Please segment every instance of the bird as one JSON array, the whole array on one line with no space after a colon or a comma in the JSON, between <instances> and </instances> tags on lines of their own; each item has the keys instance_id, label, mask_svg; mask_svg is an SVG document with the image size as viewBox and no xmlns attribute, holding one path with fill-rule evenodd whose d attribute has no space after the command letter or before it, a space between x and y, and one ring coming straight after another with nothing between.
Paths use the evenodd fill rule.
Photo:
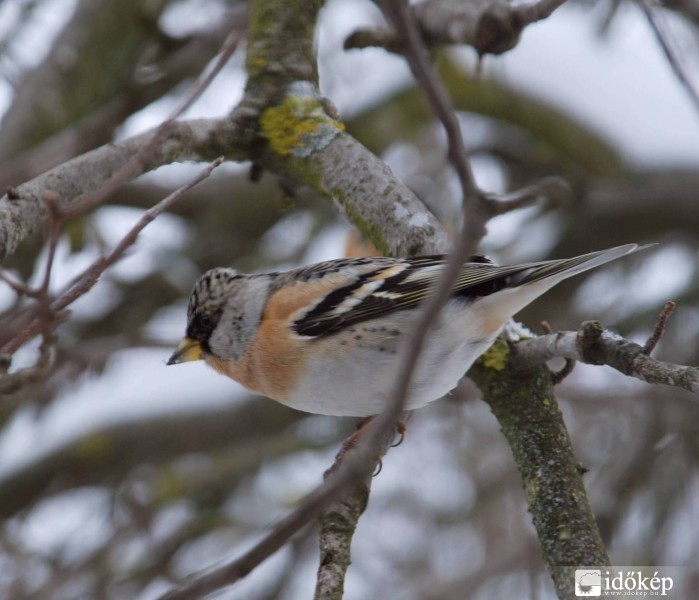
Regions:
<instances>
[{"instance_id":1,"label":"bird","mask_svg":"<svg viewBox=\"0 0 699 600\"><path fill-rule=\"evenodd\" d=\"M394 386L399 364L421 301L427 297L448 263L446 254L404 258L364 257L331 260L284 272L246 274L224 267L211 269L198 279L189 298L186 335L167 362L168 366L198 359L251 390L295 409L311 413L334 416L369 417L381 413ZM448 297L424 343L404 403L405 410L417 409L449 393L477 358L491 346L509 319L538 297L563 280L648 247L647 245L628 244L567 259L498 266L484 256L474 256L462 265Z\"/></svg>"}]
</instances>

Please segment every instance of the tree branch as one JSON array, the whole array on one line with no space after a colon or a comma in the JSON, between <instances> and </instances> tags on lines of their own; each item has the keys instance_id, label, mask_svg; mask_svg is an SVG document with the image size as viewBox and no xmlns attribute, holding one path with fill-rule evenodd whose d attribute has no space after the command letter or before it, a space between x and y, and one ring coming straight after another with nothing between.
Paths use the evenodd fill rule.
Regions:
<instances>
[{"instance_id":1,"label":"tree branch","mask_svg":"<svg viewBox=\"0 0 699 600\"><path fill-rule=\"evenodd\" d=\"M675 75L688 94L696 109L699 110L699 93L685 71L678 56L673 48L668 35L664 31L656 11L647 0L637 0L638 3L645 15Z\"/></svg>"},{"instance_id":2,"label":"tree branch","mask_svg":"<svg viewBox=\"0 0 699 600\"><path fill-rule=\"evenodd\" d=\"M326 509L319 517L319 536L320 558L316 581L314 600L329 600L334 599L341 600L343 596L346 572L351 562L351 543L360 518L366 508L369 497L369 480L358 484Z\"/></svg>"},{"instance_id":3,"label":"tree branch","mask_svg":"<svg viewBox=\"0 0 699 600\"><path fill-rule=\"evenodd\" d=\"M23 185L9 189L0 200L0 259L13 252L19 243L44 223L51 215L51 210L56 210L66 218L73 217L102 203L122 184L143 173L165 164L186 159L210 160L221 154L230 159L240 149L238 136L230 136L231 126L230 122L200 120L185 122L175 121L203 92L224 66L237 47L242 32L235 29L225 40L218 58L212 69L192 85L188 93L163 123L151 131L118 143L106 145L65 163ZM47 194L56 199L49 207L45 200ZM224 150L216 152L224 138L226 142Z\"/></svg>"},{"instance_id":4,"label":"tree branch","mask_svg":"<svg viewBox=\"0 0 699 600\"><path fill-rule=\"evenodd\" d=\"M585 321L577 332L562 332L519 341L513 345L514 360L521 366L542 364L553 358L561 357L595 365L607 365L626 375L646 382L678 387L699 395L699 368L674 364L652 358L645 347L605 330L598 321Z\"/></svg>"},{"instance_id":5,"label":"tree branch","mask_svg":"<svg viewBox=\"0 0 699 600\"><path fill-rule=\"evenodd\" d=\"M226 22L209 31L203 32L183 41L179 47L149 67L158 73L157 79L149 78L145 81L137 77L127 85L122 86L121 93L109 102L101 106L73 125L64 129L35 146L3 162L0 166L0 189L26 181L74 157L109 141L117 127L130 115L158 99L186 80L200 74L221 49L231 32L242 34L247 24L246 15L234 14Z\"/></svg>"},{"instance_id":6,"label":"tree branch","mask_svg":"<svg viewBox=\"0 0 699 600\"><path fill-rule=\"evenodd\" d=\"M0 259L12 253L23 240L47 222L50 213L43 199L46 191L51 191L58 199L58 206L61 211L69 212L72 205L81 202L84 198L100 192L107 180L147 146L157 132L158 128L119 142L106 145L66 162L28 182L10 190L0 200ZM212 159L223 153L216 150L225 149L227 158L244 159L244 151L236 141L235 125L225 119L196 119L198 120L170 122L145 164L134 165L131 178L160 166L179 161Z\"/></svg>"},{"instance_id":7,"label":"tree branch","mask_svg":"<svg viewBox=\"0 0 699 600\"><path fill-rule=\"evenodd\" d=\"M462 192L463 221L461 235L466 237L467 254L474 254L485 232L485 224L491 216L487 200L476 184L464 147L461 127L449 97L441 81L433 72L427 51L416 22L407 3L402 0L383 0L382 5L390 20L394 26L404 55L419 86L444 128L448 142L448 158L458 176Z\"/></svg>"},{"instance_id":8,"label":"tree branch","mask_svg":"<svg viewBox=\"0 0 699 600\"><path fill-rule=\"evenodd\" d=\"M513 6L508 0L473 0L466 2L459 0L427 0L410 6L410 13L414 16L426 45L431 48L441 45L464 44L472 46L480 56L488 54L498 55L514 48L519 41L521 33L527 25L546 18L566 0L542 0L530 4ZM351 49L378 46L392 52L401 52L400 34L383 28L358 29L345 39L344 48Z\"/></svg>"},{"instance_id":9,"label":"tree branch","mask_svg":"<svg viewBox=\"0 0 699 600\"><path fill-rule=\"evenodd\" d=\"M603 566L610 564L590 505L570 438L554 395L553 385L548 369L543 366L522 366L503 341L499 341L467 372L482 391L484 401L488 403L497 419L510 447L523 483L526 499L538 537L544 562L553 580L559 599L574 598L574 580L571 565Z\"/></svg>"},{"instance_id":10,"label":"tree branch","mask_svg":"<svg viewBox=\"0 0 699 600\"><path fill-rule=\"evenodd\" d=\"M60 316L67 307L90 290L97 282L106 269L113 265L136 240L141 231L159 215L166 210L188 190L210 176L211 172L223 162L223 158L219 157L195 177L145 212L139 220L112 250L109 254L96 260L75 278L75 282L56 298L48 301L48 285L52 263L50 254L46 270L43 292L44 292L46 304L40 303L39 307L25 324L17 330L10 332L9 339L0 339L0 349L2 354L11 355L25 343L46 328L48 324L57 324ZM0 390L9 384L10 389L14 389L12 382L13 374L5 376L1 382ZM22 371L18 374L26 378L26 373ZM65 217L59 214L61 220Z\"/></svg>"}]
</instances>

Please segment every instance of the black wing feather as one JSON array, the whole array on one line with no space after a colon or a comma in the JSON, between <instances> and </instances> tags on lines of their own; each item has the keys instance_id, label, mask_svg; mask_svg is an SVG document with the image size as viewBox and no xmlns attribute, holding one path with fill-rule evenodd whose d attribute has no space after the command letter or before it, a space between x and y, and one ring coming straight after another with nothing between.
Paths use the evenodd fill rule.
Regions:
<instances>
[{"instance_id":1,"label":"black wing feather","mask_svg":"<svg viewBox=\"0 0 699 600\"><path fill-rule=\"evenodd\" d=\"M294 331L301 336L315 337L333 334L353 325L393 312L415 307L428 295L441 273L446 263L446 256L434 255L407 259L400 261L385 259L376 269L358 276L351 284L337 288L322 301L293 324ZM530 264L513 267L497 267L483 257L474 257L465 265L455 283L453 295L468 301L475 298L489 295L510 285L510 275L530 268ZM337 308L363 286L380 275L383 270L397 264L406 265L405 269L383 280L378 288L345 311L337 312Z\"/></svg>"}]
</instances>

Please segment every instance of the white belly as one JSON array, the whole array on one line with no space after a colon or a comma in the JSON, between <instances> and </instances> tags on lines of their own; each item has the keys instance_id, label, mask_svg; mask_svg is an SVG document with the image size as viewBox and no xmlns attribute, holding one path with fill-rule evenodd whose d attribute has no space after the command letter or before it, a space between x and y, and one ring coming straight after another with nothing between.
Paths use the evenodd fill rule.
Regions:
<instances>
[{"instance_id":1,"label":"white belly","mask_svg":"<svg viewBox=\"0 0 699 600\"><path fill-rule=\"evenodd\" d=\"M414 321L414 313L408 311L395 313L390 324L367 321L344 333L317 341L327 344L327 351L316 355L316 361L288 403L292 407L309 412L339 416L369 416L381 413L395 385L402 353L406 350L407 335ZM410 385L404 408L415 409L440 398L453 389L469 367L491 345L499 330L485 339L481 328L475 328L464 317L463 303L451 300L424 345Z\"/></svg>"}]
</instances>

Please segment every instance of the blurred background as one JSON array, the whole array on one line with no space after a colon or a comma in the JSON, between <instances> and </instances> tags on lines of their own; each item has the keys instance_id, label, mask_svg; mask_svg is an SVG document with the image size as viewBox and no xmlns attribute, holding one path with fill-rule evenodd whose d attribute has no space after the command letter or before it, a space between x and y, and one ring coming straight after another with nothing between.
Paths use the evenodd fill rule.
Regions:
<instances>
[{"instance_id":1,"label":"blurred background","mask_svg":"<svg viewBox=\"0 0 699 600\"><path fill-rule=\"evenodd\" d=\"M188 293L199 274L212 266L229 265L245 271L283 269L344 255L350 228L326 201L300 189L292 193L267 173L255 184L244 165L225 165L145 230L135 247L72 307L72 318L59 328L57 365L51 375L0 398L0 597L15 599L153 599L189 573L242 552L318 483L354 420L309 416L254 396L198 363L166 368L165 362L184 331ZM519 319L536 333L544 319L556 330L575 328L590 317L643 344L666 299L679 303L655 356L668 361L699 366L699 112L677 80L641 10L633 1L570 1L546 20L525 30L520 44L508 54L479 61L468 47L441 52L436 63L459 112L474 171L483 190L504 194L555 174L570 184L539 205L494 219L480 249L502 263L570 256L628 242L657 242L660 246L563 284L521 313ZM146 130L164 119L215 55L246 3L218 0L5 0L0 8L0 185L16 185L90 148ZM345 598L419 600L553 597L516 469L496 421L467 379L452 395L413 414L404 443L387 455L355 537ZM556 389L579 459L589 470L584 479L614 565L681 565L699 581L699 406L695 397L678 389L647 385L606 368L581 365ZM382 24L380 12L370 1L330 0L322 11L318 39L321 89L336 105L348 131L384 160L447 225L455 222L461 190L445 159L445 138L413 84L403 60L380 49L343 51L344 39L357 28ZM59 243L51 287L57 290L128 231L145 210L201 169L201 165L174 165L149 174L120 189L105 206L70 223ZM219 598L292 600L311 597L319 553L312 528ZM665 1L658 15L691 80L699 86L699 13L693 0ZM184 118L226 115L241 96L245 80L243 47ZM45 236L37 235L3 263L8 273L35 284L41 280L46 255ZM0 327L8 326L21 300L0 281ZM36 361L38 339L14 356L12 371Z\"/></svg>"}]
</instances>

